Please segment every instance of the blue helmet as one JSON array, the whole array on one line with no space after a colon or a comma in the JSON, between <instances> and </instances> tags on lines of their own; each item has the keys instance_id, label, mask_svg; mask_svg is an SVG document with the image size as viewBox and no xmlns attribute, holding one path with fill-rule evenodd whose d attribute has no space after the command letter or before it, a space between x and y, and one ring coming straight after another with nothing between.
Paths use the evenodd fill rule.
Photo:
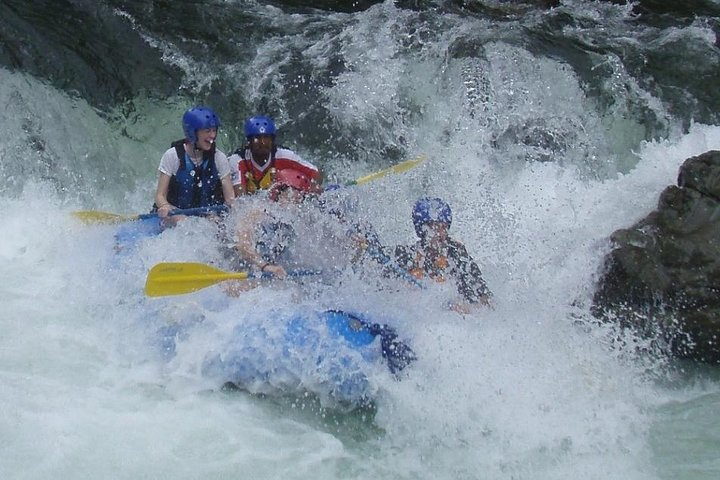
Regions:
<instances>
[{"instance_id":1,"label":"blue helmet","mask_svg":"<svg viewBox=\"0 0 720 480\"><path fill-rule=\"evenodd\" d=\"M186 138L194 144L197 142L197 131L201 129L217 128L221 126L220 119L213 110L207 107L199 106L188 109L184 114L182 118L183 130Z\"/></svg>"},{"instance_id":2,"label":"blue helmet","mask_svg":"<svg viewBox=\"0 0 720 480\"><path fill-rule=\"evenodd\" d=\"M430 222L438 222L445 223L449 228L452 222L452 212L450 207L446 202L439 198L424 197L416 201L413 209L412 216L413 222L417 235L423 237L423 226Z\"/></svg>"},{"instance_id":3,"label":"blue helmet","mask_svg":"<svg viewBox=\"0 0 720 480\"><path fill-rule=\"evenodd\" d=\"M261 135L271 135L274 139L276 132L276 127L272 118L265 116L258 115L247 119L244 128L245 135L248 139L254 136Z\"/></svg>"}]
</instances>

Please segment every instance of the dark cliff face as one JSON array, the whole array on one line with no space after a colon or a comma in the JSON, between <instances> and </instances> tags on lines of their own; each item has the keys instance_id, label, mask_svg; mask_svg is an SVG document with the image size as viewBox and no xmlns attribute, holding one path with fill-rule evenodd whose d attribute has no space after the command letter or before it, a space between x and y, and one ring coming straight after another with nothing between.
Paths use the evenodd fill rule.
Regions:
<instances>
[{"instance_id":1,"label":"dark cliff face","mask_svg":"<svg viewBox=\"0 0 720 480\"><path fill-rule=\"evenodd\" d=\"M232 3L225 4L200 0L173 1L115 0L98 1L94 0L0 0L0 17L4 21L0 33L0 64L12 70L22 71L47 81L58 89L79 95L95 107L102 109L137 96L139 92L160 97L172 95L182 89L184 72L162 57L167 54L158 44L164 41L180 54L212 64L212 60L248 62L259 36L271 35L281 27L266 22L259 25L257 15L263 8L262 3L255 9L242 8ZM321 11L351 13L363 11L383 1L379 0L338 1L270 0L266 4L291 12ZM397 1L400 8L436 9L438 3L430 1ZM448 2L450 7L479 5L483 2ZM228 93L219 86L206 94L222 96ZM185 92L190 96L197 92Z\"/></svg>"},{"instance_id":2,"label":"dark cliff face","mask_svg":"<svg viewBox=\"0 0 720 480\"><path fill-rule=\"evenodd\" d=\"M31 2L15 0L3 0L0 4L0 16L4 24L0 32L0 65L44 79L59 89L78 95L100 109L121 102L142 91L158 95L168 95L175 91L181 79L180 72L162 61L160 52L148 45L132 25L121 17L113 14L108 6L91 1L65 0L38 0Z\"/></svg>"},{"instance_id":3,"label":"dark cliff face","mask_svg":"<svg viewBox=\"0 0 720 480\"><path fill-rule=\"evenodd\" d=\"M680 170L677 186L670 186L662 193L656 210L632 227L614 232L611 237L615 247L607 257L594 299L594 313L603 320L617 322L624 327L631 328L644 335L662 339L667 342L668 352L679 357L720 364L720 151L711 151L686 160Z\"/></svg>"},{"instance_id":4,"label":"dark cliff face","mask_svg":"<svg viewBox=\"0 0 720 480\"><path fill-rule=\"evenodd\" d=\"M241 90L246 78L228 79L228 71L241 72L258 55L257 46L269 41L285 45L287 36L303 36L311 43L325 36L341 38L339 31L352 15L376 6L380 0L345 1L269 0L250 6L235 2L144 0L0 0L0 14L4 24L0 32L0 65L41 78L57 88L78 95L103 112L141 95L163 98L177 94L216 105L229 104L224 110L232 115L247 108ZM663 2L641 1L639 15L594 19L575 17L571 10L555 0L395 0L396 8L424 12L407 25L408 35L420 30L432 33L442 29L442 18L449 16L482 18L500 24L508 22L517 33L503 40L522 43L534 54L562 59L571 66L584 83L588 96L597 98L598 105L610 105L626 101L603 89L618 73L596 58L607 55L621 60L622 68L645 90L660 99L670 114L682 122L716 123L720 109L720 93L709 87L720 80L716 66L720 53L715 46L680 35L665 35L665 29L683 28L692 22L718 30L719 8L709 1L684 2L670 10ZM302 84L316 89L333 82L333 77L346 68L341 45L330 51L328 72L313 72L311 64L303 59L303 49L288 44L283 54L292 60L286 66L288 78L312 72L312 83L304 79ZM655 118L658 113L637 106L643 125L648 125L647 140L665 135L664 120ZM273 12L308 14L306 20L284 25ZM300 102L304 114L316 91L304 91L287 103ZM262 107L272 106L272 88L268 87ZM348 14L324 23L322 16L338 12ZM461 45L478 41L472 35L458 40ZM197 84L187 77L211 79ZM527 25L522 22L526 16L532 20ZM265 78L256 81L273 83ZM481 52L482 44L473 49Z\"/></svg>"}]
</instances>

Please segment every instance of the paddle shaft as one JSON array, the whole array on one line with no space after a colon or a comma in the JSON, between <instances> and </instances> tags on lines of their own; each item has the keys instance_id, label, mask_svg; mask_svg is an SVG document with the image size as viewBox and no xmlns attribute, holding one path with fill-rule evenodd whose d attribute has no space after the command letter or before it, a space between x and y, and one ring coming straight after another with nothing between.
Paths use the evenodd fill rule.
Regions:
<instances>
[{"instance_id":1,"label":"paddle shaft","mask_svg":"<svg viewBox=\"0 0 720 480\"><path fill-rule=\"evenodd\" d=\"M169 212L169 216L185 215L188 216L200 216L213 213L222 213L227 211L228 209L227 205L217 205L215 206L201 207L185 209L175 209ZM137 215L137 219L143 219L154 218L159 216L157 212L152 212L150 213Z\"/></svg>"},{"instance_id":2,"label":"paddle shaft","mask_svg":"<svg viewBox=\"0 0 720 480\"><path fill-rule=\"evenodd\" d=\"M273 274L265 273L257 275L247 272L227 272L206 264L191 262L168 262L155 265L150 271L146 280L145 293L151 297L156 297L191 293L228 280L246 280L252 278L271 278ZM319 271L311 270L295 270L288 272L288 276L302 276L319 274Z\"/></svg>"},{"instance_id":3,"label":"paddle shaft","mask_svg":"<svg viewBox=\"0 0 720 480\"><path fill-rule=\"evenodd\" d=\"M145 214L125 215L106 212L89 210L90 211L79 211L73 212L73 215L82 221L87 224L98 224L117 223L154 218L158 218L158 213L154 212ZM218 205L216 206L203 207L184 209L176 209L170 212L169 215L177 215L198 216L213 213L220 213L226 211L228 207L225 205Z\"/></svg>"},{"instance_id":4,"label":"paddle shaft","mask_svg":"<svg viewBox=\"0 0 720 480\"><path fill-rule=\"evenodd\" d=\"M423 162L426 156L422 155L421 156L407 160L388 168L373 173L359 178L346 184L346 186L361 185L393 173L402 173L411 169Z\"/></svg>"},{"instance_id":5,"label":"paddle shaft","mask_svg":"<svg viewBox=\"0 0 720 480\"><path fill-rule=\"evenodd\" d=\"M143 214L129 215L125 215L99 211L87 210L73 212L73 215L82 221L87 224L104 223L116 223L154 218L158 217L157 212ZM346 183L345 186L361 185L393 173L401 173L409 170L420 164L425 160L425 156L423 155L407 160L393 166L359 178L353 181ZM224 205L184 209L175 209L168 214L171 216L179 215L198 216L213 213L220 213L226 211L228 207Z\"/></svg>"}]
</instances>

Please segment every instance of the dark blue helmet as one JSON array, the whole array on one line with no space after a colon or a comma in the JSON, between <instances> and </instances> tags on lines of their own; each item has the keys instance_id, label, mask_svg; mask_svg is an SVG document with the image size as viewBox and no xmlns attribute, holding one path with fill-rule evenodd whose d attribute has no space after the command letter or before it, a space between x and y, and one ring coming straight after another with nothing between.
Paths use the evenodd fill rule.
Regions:
<instances>
[{"instance_id":1,"label":"dark blue helmet","mask_svg":"<svg viewBox=\"0 0 720 480\"><path fill-rule=\"evenodd\" d=\"M424 197L416 201L413 210L412 217L415 230L418 236L423 237L423 226L430 222L438 222L445 223L449 228L452 222L452 212L450 207L446 202L439 198Z\"/></svg>"},{"instance_id":2,"label":"dark blue helmet","mask_svg":"<svg viewBox=\"0 0 720 480\"><path fill-rule=\"evenodd\" d=\"M269 135L274 138L276 134L276 127L272 118L265 116L257 115L246 120L244 128L245 136L249 139L254 136L261 135Z\"/></svg>"},{"instance_id":3,"label":"dark blue helmet","mask_svg":"<svg viewBox=\"0 0 720 480\"><path fill-rule=\"evenodd\" d=\"M197 141L197 131L201 129L217 128L221 126L220 119L213 110L207 107L199 106L190 109L185 112L182 118L183 130L186 138L194 145Z\"/></svg>"}]
</instances>

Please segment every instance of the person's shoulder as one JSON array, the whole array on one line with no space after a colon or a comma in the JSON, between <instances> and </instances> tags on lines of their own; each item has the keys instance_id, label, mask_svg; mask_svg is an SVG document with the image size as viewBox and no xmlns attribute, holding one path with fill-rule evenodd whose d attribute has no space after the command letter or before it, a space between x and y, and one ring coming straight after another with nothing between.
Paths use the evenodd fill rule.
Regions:
<instances>
[{"instance_id":1,"label":"person's shoulder","mask_svg":"<svg viewBox=\"0 0 720 480\"><path fill-rule=\"evenodd\" d=\"M245 150L241 147L242 148L238 148L231 152L231 154L227 157L233 161L239 162L241 160L245 158Z\"/></svg>"},{"instance_id":2,"label":"person's shoulder","mask_svg":"<svg viewBox=\"0 0 720 480\"><path fill-rule=\"evenodd\" d=\"M293 150L282 146L278 146L275 153L275 159L285 159L290 160L306 165L315 167L311 162L305 160L298 154Z\"/></svg>"},{"instance_id":3,"label":"person's shoulder","mask_svg":"<svg viewBox=\"0 0 720 480\"><path fill-rule=\"evenodd\" d=\"M168 157L173 156L177 157L177 151L175 147L173 146L169 148L163 153L163 157Z\"/></svg>"},{"instance_id":4,"label":"person's shoulder","mask_svg":"<svg viewBox=\"0 0 720 480\"><path fill-rule=\"evenodd\" d=\"M180 159L175 148L173 147L165 152L162 157L158 169L159 171L169 176L172 176L178 171L180 163Z\"/></svg>"},{"instance_id":5,"label":"person's shoulder","mask_svg":"<svg viewBox=\"0 0 720 480\"><path fill-rule=\"evenodd\" d=\"M303 159L291 150L283 148L278 148L275 155L275 168L282 169L288 168L297 169L314 178L318 176L319 170L315 165L308 161Z\"/></svg>"},{"instance_id":6,"label":"person's shoulder","mask_svg":"<svg viewBox=\"0 0 720 480\"><path fill-rule=\"evenodd\" d=\"M283 145L277 144L275 147L276 156L283 155L297 155L294 150Z\"/></svg>"},{"instance_id":7,"label":"person's shoulder","mask_svg":"<svg viewBox=\"0 0 720 480\"><path fill-rule=\"evenodd\" d=\"M448 245L452 247L461 248L465 248L465 244L460 241L454 238L450 237L449 237L447 241Z\"/></svg>"},{"instance_id":8,"label":"person's shoulder","mask_svg":"<svg viewBox=\"0 0 720 480\"><path fill-rule=\"evenodd\" d=\"M170 164L179 163L181 159L175 147L171 147L165 151L161 159L161 164Z\"/></svg>"},{"instance_id":9,"label":"person's shoulder","mask_svg":"<svg viewBox=\"0 0 720 480\"><path fill-rule=\"evenodd\" d=\"M232 167L231 163L225 153L219 150L215 150L214 161L218 174L221 179L228 175L232 175L237 169ZM233 177L233 181L235 180Z\"/></svg>"},{"instance_id":10,"label":"person's shoulder","mask_svg":"<svg viewBox=\"0 0 720 480\"><path fill-rule=\"evenodd\" d=\"M277 146L275 153L275 158L277 159L300 160L300 156L293 150L282 146Z\"/></svg>"},{"instance_id":11,"label":"person's shoulder","mask_svg":"<svg viewBox=\"0 0 720 480\"><path fill-rule=\"evenodd\" d=\"M465 245L461 242L453 238L449 238L447 242L449 252L453 252L457 255L465 257L469 257L469 254Z\"/></svg>"}]
</instances>

